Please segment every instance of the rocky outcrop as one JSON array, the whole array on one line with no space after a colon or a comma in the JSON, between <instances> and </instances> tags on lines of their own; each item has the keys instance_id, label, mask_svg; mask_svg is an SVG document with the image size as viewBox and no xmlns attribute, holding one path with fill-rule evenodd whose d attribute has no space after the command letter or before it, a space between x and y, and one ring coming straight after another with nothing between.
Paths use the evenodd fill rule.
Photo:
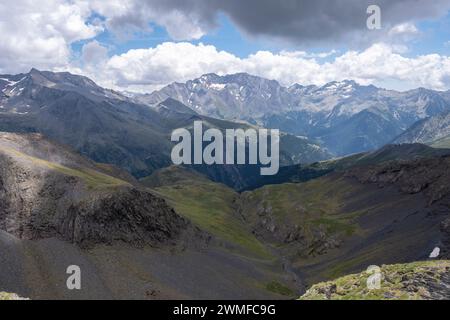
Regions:
<instances>
[{"instance_id":1,"label":"rocky outcrop","mask_svg":"<svg viewBox=\"0 0 450 320\"><path fill-rule=\"evenodd\" d=\"M54 225L49 227L65 240L78 244L83 247L104 243L111 244L115 241L122 241L136 246L151 245L158 245L166 243L174 243L188 230L192 228L189 222L175 213L163 200L146 191L125 187L113 192L97 193L90 198L71 204L63 214L59 214L54 221Z\"/></svg>"},{"instance_id":2,"label":"rocky outcrop","mask_svg":"<svg viewBox=\"0 0 450 320\"><path fill-rule=\"evenodd\" d=\"M162 199L142 188L134 186L125 181L98 171L93 163L58 146L47 141L39 135L0 134L0 229L22 239L36 239L56 237L86 247L98 244L110 244L116 241L121 241L135 245L158 245L166 243L174 243L182 237L199 233L187 220L180 216ZM44 145L52 149L50 154L41 149Z\"/></svg>"},{"instance_id":3,"label":"rocky outcrop","mask_svg":"<svg viewBox=\"0 0 450 320\"><path fill-rule=\"evenodd\" d=\"M408 300L412 299L427 300L446 300L450 299L450 261L429 261L427 262L417 262L408 264L388 265L383 265L380 269L380 283L379 287L367 285L367 281L374 273L363 272L343 277L336 280L317 284L311 287L299 300L339 300L343 299L364 300L376 300L380 299L393 300Z\"/></svg>"}]
</instances>

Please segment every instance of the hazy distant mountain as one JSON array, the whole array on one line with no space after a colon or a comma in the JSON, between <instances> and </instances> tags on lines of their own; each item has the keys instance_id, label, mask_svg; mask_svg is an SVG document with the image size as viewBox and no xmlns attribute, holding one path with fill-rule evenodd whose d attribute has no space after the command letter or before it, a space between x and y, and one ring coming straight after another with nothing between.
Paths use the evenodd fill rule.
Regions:
<instances>
[{"instance_id":1,"label":"hazy distant mountain","mask_svg":"<svg viewBox=\"0 0 450 320\"><path fill-rule=\"evenodd\" d=\"M374 86L362 86L353 81L331 82L323 86L303 86L296 84L288 88L282 86L276 81L262 78L243 73L233 75L219 76L215 74L207 74L197 79L182 83L173 83L156 92L138 97L141 102L151 105L155 105L169 97L179 100L200 114L234 120L241 120L271 128L277 128L296 135L302 135L322 141L325 147L337 154L341 155L375 149L391 141L418 120L450 110L450 97L448 92L438 92L421 88L404 92L381 89Z\"/></svg>"},{"instance_id":2,"label":"hazy distant mountain","mask_svg":"<svg viewBox=\"0 0 450 320\"><path fill-rule=\"evenodd\" d=\"M445 113L441 114L427 118L417 122L410 128L397 138L395 139L394 143L432 143L450 136L450 111Z\"/></svg>"},{"instance_id":3,"label":"hazy distant mountain","mask_svg":"<svg viewBox=\"0 0 450 320\"><path fill-rule=\"evenodd\" d=\"M192 127L194 120L203 120L207 126L223 129L228 128L247 127L247 124L218 120L198 114L180 102L173 99L166 99L152 108L136 102L132 99L119 93L99 87L88 78L67 73L54 73L32 69L29 73L16 75L0 75L0 131L19 132L38 132L61 143L69 145L95 161L113 164L125 169L137 177L147 176L157 169L171 165L170 154L172 146L170 135L174 129L182 127ZM284 134L281 139L280 151L283 165L321 160L331 156L316 144L304 138ZM219 179L228 179L227 184L238 187L242 182L241 174L246 168L216 166L208 169L210 176Z\"/></svg>"},{"instance_id":4,"label":"hazy distant mountain","mask_svg":"<svg viewBox=\"0 0 450 320\"><path fill-rule=\"evenodd\" d=\"M238 120L244 120L259 119L268 113L273 112L273 107L278 106L284 108L289 108L292 104L292 97L287 88L281 87L277 81L273 81L245 74L226 75L222 77L215 74L207 74L197 79L183 83L174 83L150 95L143 96L141 100L151 104L155 104L169 97L179 100L199 113L225 119Z\"/></svg>"}]
</instances>

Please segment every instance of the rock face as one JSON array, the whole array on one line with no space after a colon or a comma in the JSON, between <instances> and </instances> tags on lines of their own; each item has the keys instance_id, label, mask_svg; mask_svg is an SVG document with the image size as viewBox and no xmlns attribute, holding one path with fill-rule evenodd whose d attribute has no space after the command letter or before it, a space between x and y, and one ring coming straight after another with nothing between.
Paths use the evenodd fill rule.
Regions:
<instances>
[{"instance_id":1,"label":"rock face","mask_svg":"<svg viewBox=\"0 0 450 320\"><path fill-rule=\"evenodd\" d=\"M380 267L381 275L381 280L379 288L369 289L367 282L368 278L373 275L367 272L346 276L333 281L317 284L311 287L299 300L330 300L351 299L366 300L370 299L405 300L415 299L424 300L446 300L450 299L450 261L429 261L427 262L417 262L408 264L390 265L384 265Z\"/></svg>"},{"instance_id":2,"label":"rock face","mask_svg":"<svg viewBox=\"0 0 450 320\"><path fill-rule=\"evenodd\" d=\"M148 244L153 245L172 243L179 239L182 233L191 227L187 221L179 216L161 199L154 196L148 192L125 188L112 193L99 193L91 198L69 206L66 214L58 217L53 228L64 240L79 244L83 247L101 243L111 244L115 241L120 241L139 246Z\"/></svg>"},{"instance_id":3,"label":"rock face","mask_svg":"<svg viewBox=\"0 0 450 320\"><path fill-rule=\"evenodd\" d=\"M101 172L100 166L71 152L66 148L50 142L36 134L24 135L0 133L0 229L22 239L36 239L56 237L85 247L103 243L110 244L115 241L121 241L135 245L156 245L177 241L185 232L193 229L189 222L175 213L164 200L143 189L133 186L128 182Z\"/></svg>"}]
</instances>

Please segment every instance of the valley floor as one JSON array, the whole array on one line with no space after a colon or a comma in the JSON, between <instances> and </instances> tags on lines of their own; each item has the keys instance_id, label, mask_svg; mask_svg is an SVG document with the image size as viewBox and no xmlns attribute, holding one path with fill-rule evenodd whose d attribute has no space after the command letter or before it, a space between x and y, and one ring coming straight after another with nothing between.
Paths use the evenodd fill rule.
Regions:
<instances>
[{"instance_id":1,"label":"valley floor","mask_svg":"<svg viewBox=\"0 0 450 320\"><path fill-rule=\"evenodd\" d=\"M48 239L36 241L20 240L0 230L0 283L3 291L12 292L33 299L281 299L292 298L296 293L284 284L289 282L280 264L273 261L257 260L227 253L221 248L210 247L202 250L187 249L183 251L173 248L135 248L125 245L99 246L90 250L82 250L71 244L55 239ZM81 269L81 290L67 290L66 283L68 276L65 271L69 265L78 265Z\"/></svg>"}]
</instances>

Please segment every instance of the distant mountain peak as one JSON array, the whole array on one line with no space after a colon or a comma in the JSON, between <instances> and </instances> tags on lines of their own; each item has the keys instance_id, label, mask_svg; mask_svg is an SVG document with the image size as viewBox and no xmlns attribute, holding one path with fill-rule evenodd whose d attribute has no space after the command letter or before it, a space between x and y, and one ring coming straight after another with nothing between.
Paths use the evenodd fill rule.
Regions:
<instances>
[{"instance_id":1,"label":"distant mountain peak","mask_svg":"<svg viewBox=\"0 0 450 320\"><path fill-rule=\"evenodd\" d=\"M29 72L30 76L32 74L39 74L42 72L37 69L33 67L33 69L32 67Z\"/></svg>"},{"instance_id":2,"label":"distant mountain peak","mask_svg":"<svg viewBox=\"0 0 450 320\"><path fill-rule=\"evenodd\" d=\"M262 83L260 82L273 83L279 85L276 80L271 80L244 72L229 74L223 75L219 75L215 73L208 73L203 75L198 78L188 81L189 82L204 83L208 83L215 82L223 84L227 83L229 84L233 83L241 85L247 85L253 83Z\"/></svg>"},{"instance_id":3,"label":"distant mountain peak","mask_svg":"<svg viewBox=\"0 0 450 320\"><path fill-rule=\"evenodd\" d=\"M326 84L321 87L320 89L332 89L337 90L348 89L346 90L352 89L356 87L359 87L359 85L356 81L352 80L343 80L341 81L333 81Z\"/></svg>"}]
</instances>

